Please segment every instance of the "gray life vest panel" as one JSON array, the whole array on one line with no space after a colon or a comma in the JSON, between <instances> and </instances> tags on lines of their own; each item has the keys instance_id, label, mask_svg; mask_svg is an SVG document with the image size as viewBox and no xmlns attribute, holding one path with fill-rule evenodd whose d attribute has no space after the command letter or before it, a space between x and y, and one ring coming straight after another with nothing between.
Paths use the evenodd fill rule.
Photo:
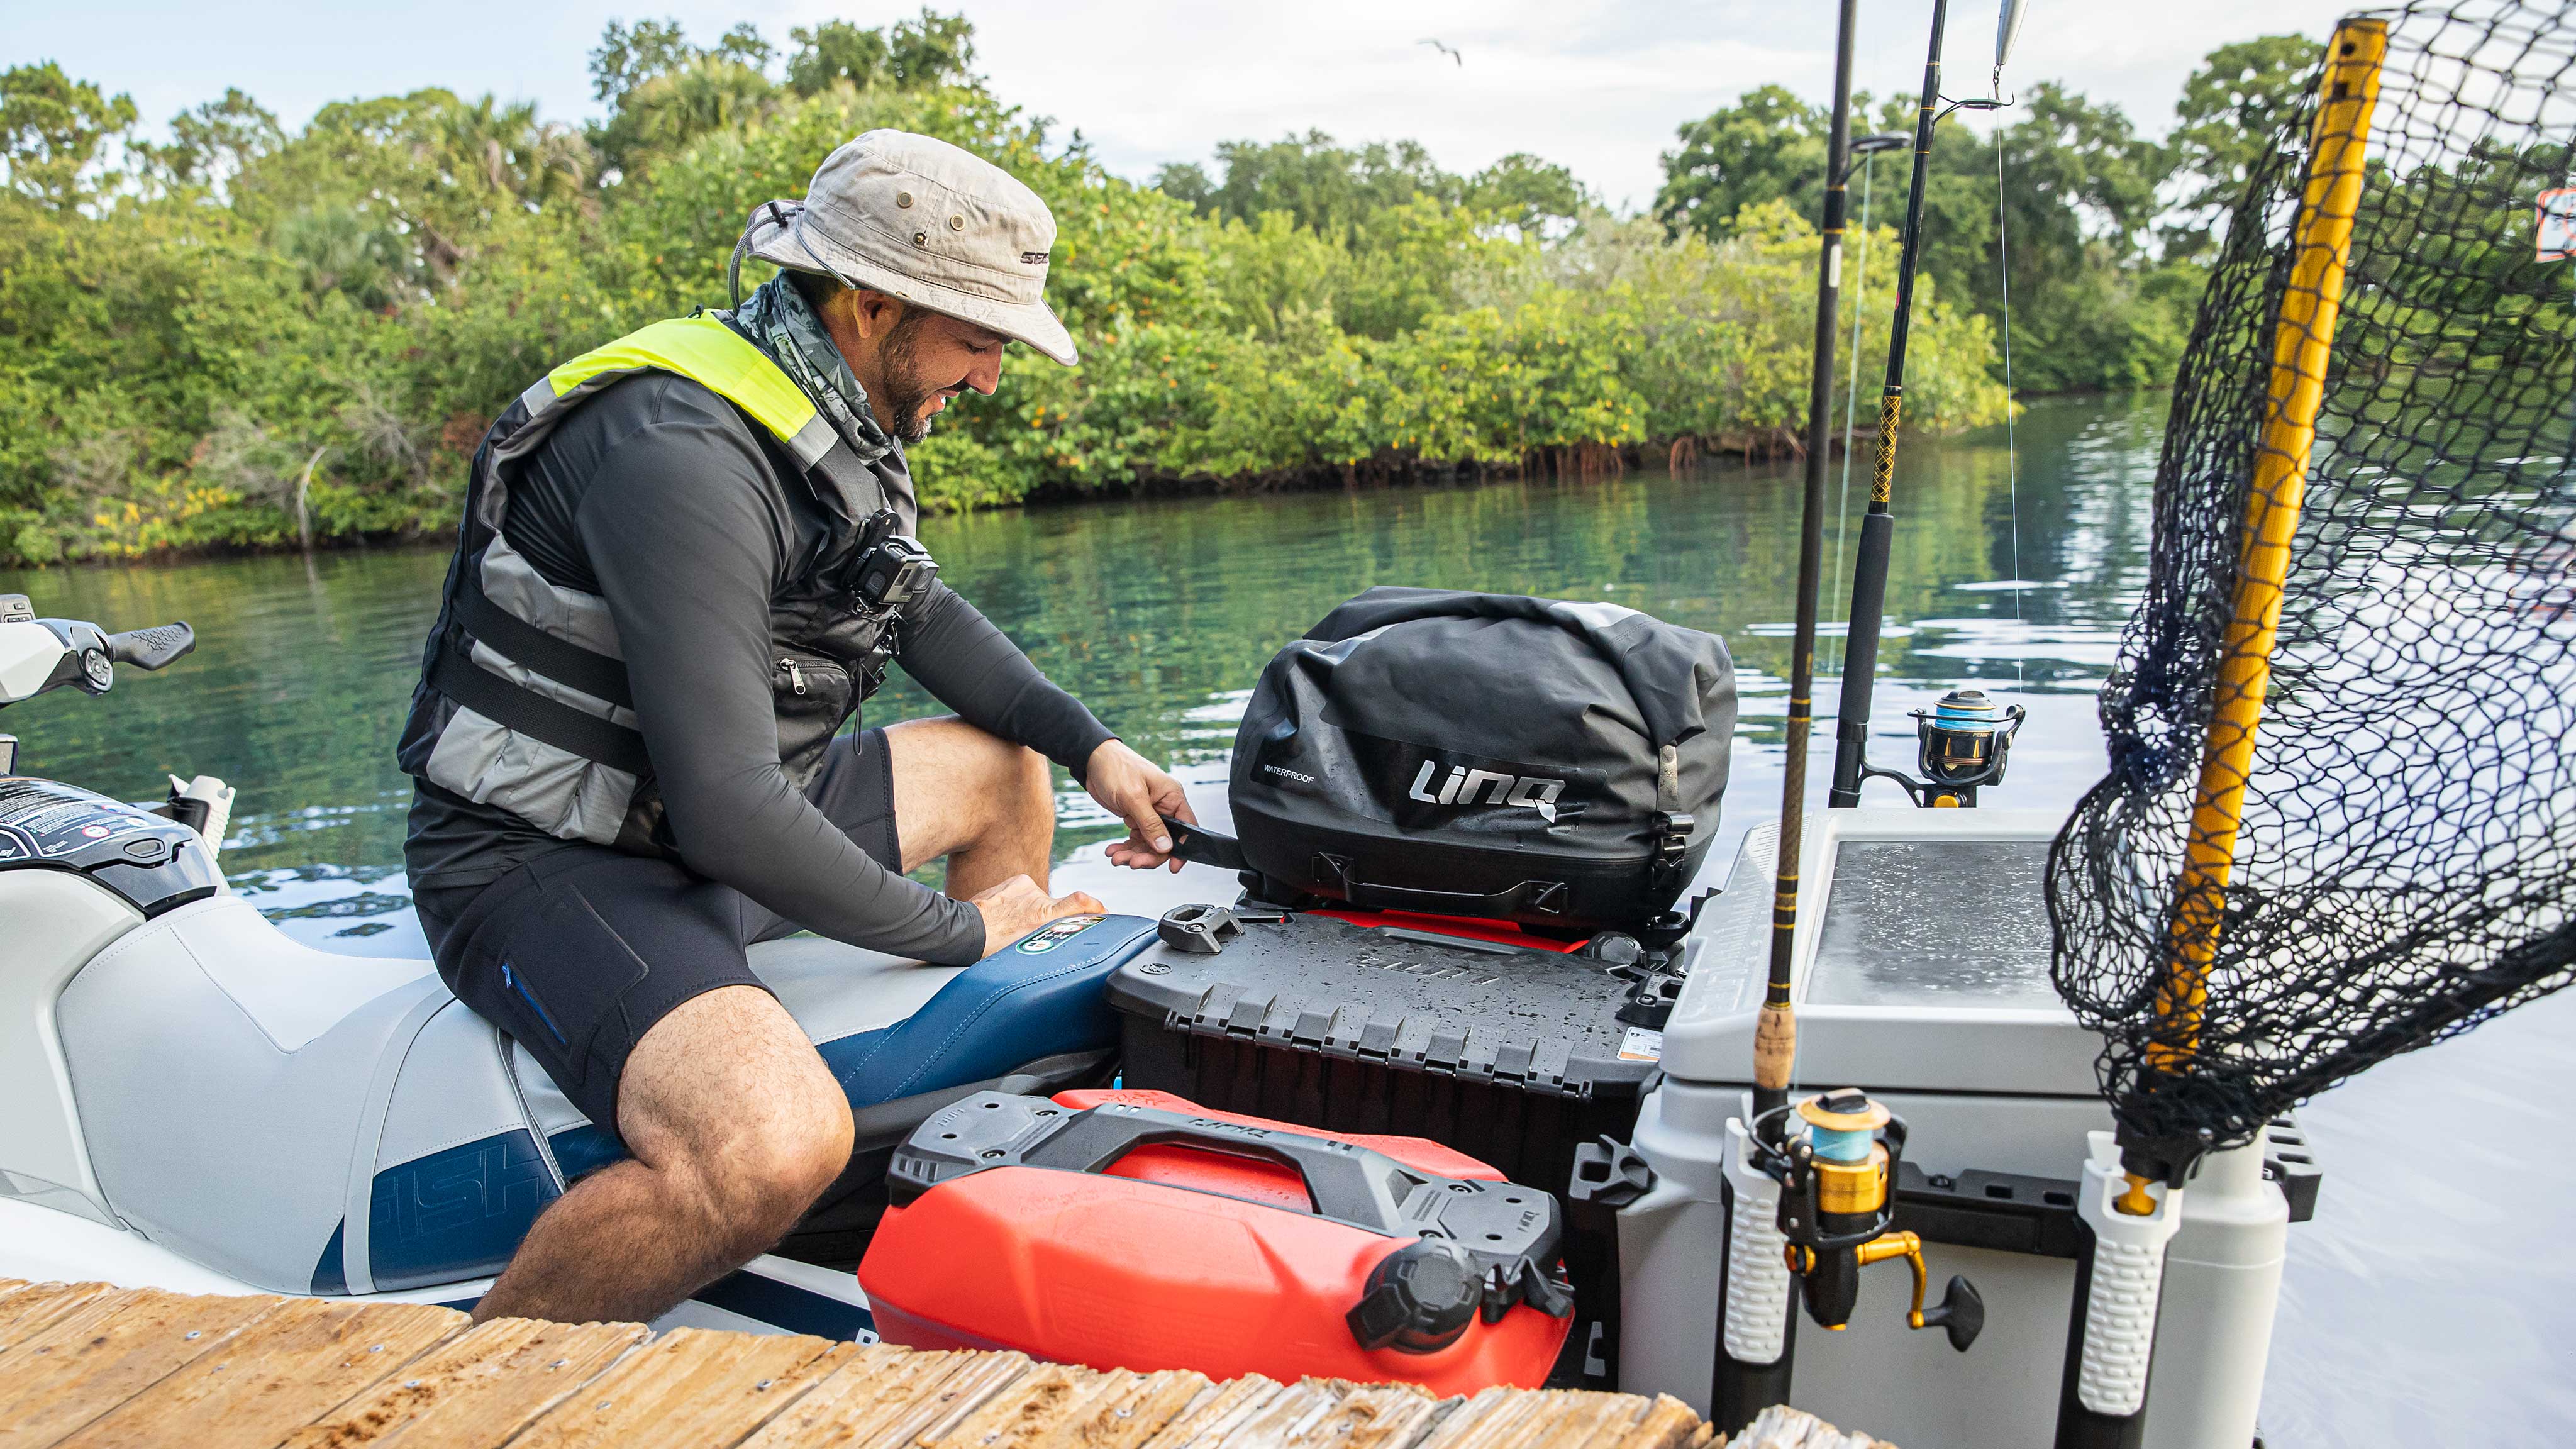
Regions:
<instances>
[{"instance_id":1,"label":"gray life vest panel","mask_svg":"<svg viewBox=\"0 0 2576 1449\"><path fill-rule=\"evenodd\" d=\"M882 510L896 514L896 531L909 535L917 524L917 502L899 450L866 464L768 354L717 317L702 315L656 323L558 367L522 394L490 429L474 460L454 557L396 758L406 773L466 799L499 807L554 836L678 859L626 681L623 650L604 598L549 582L501 534L510 484L519 464L581 403L636 372L664 370L706 386L740 410L776 456L791 459L833 523L827 543L798 565L772 601L773 688L781 769L800 790L812 783L831 739L878 683L896 646L901 614L867 609L843 580L864 524Z\"/></svg>"}]
</instances>

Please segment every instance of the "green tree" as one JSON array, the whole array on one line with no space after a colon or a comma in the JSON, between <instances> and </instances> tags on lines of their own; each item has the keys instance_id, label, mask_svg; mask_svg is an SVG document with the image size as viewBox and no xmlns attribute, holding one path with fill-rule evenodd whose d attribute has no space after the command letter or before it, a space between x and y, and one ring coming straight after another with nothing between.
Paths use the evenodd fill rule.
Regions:
<instances>
[{"instance_id":1,"label":"green tree","mask_svg":"<svg viewBox=\"0 0 2576 1449\"><path fill-rule=\"evenodd\" d=\"M972 26L960 15L941 15L926 8L917 17L886 27L864 29L848 21L829 20L810 28L799 27L789 31L793 47L786 66L787 84L800 95L811 95L841 83L862 91L880 85L904 88L971 85L974 54Z\"/></svg>"},{"instance_id":2,"label":"green tree","mask_svg":"<svg viewBox=\"0 0 2576 1449\"><path fill-rule=\"evenodd\" d=\"M588 54L595 99L616 107L630 91L645 81L670 72L698 58L701 53L688 43L678 20L640 21L630 27L612 18L604 28L600 45Z\"/></svg>"},{"instance_id":3,"label":"green tree","mask_svg":"<svg viewBox=\"0 0 2576 1449\"><path fill-rule=\"evenodd\" d=\"M2168 254L2197 255L2210 249L2214 230L2244 189L2252 162L2278 149L2281 129L2301 101L2322 52L2318 43L2298 34L2282 34L2226 45L2210 52L2203 65L2188 78L2176 108L2177 124L2168 139L2174 176L2183 186L2169 231Z\"/></svg>"},{"instance_id":4,"label":"green tree","mask_svg":"<svg viewBox=\"0 0 2576 1449\"><path fill-rule=\"evenodd\" d=\"M1439 168L1422 145L1416 141L1372 142L1356 148L1344 147L1319 129L1266 144L1243 139L1219 143L1215 157L1223 179L1190 198L1206 215L1250 221L1271 210L1287 213L1297 224L1325 232L1358 226L1383 213L1424 197L1453 205L1463 197L1465 185L1460 178ZM1205 173L1194 166L1185 174L1166 167L1165 176L1186 187L1205 180Z\"/></svg>"},{"instance_id":5,"label":"green tree","mask_svg":"<svg viewBox=\"0 0 2576 1449\"><path fill-rule=\"evenodd\" d=\"M1466 206L1490 214L1522 235L1539 237L1560 224L1570 224L1595 203L1568 168L1527 153L1512 153L1469 179L1463 191Z\"/></svg>"},{"instance_id":6,"label":"green tree","mask_svg":"<svg viewBox=\"0 0 2576 1449\"><path fill-rule=\"evenodd\" d=\"M1738 214L1750 205L1785 198L1799 215L1819 216L1831 115L1775 82L1749 89L1735 104L1679 127L1680 148L1661 157L1666 178L1654 201L1654 215L1676 234L1689 230L1715 240L1731 234Z\"/></svg>"},{"instance_id":7,"label":"green tree","mask_svg":"<svg viewBox=\"0 0 2576 1449\"><path fill-rule=\"evenodd\" d=\"M110 149L128 133L138 118L135 106L127 95L107 96L95 83L72 81L54 61L0 71L0 159L10 191L49 208L64 211L96 199Z\"/></svg>"},{"instance_id":8,"label":"green tree","mask_svg":"<svg viewBox=\"0 0 2576 1449\"><path fill-rule=\"evenodd\" d=\"M183 111L170 122L171 140L167 143L138 143L136 148L163 186L221 189L233 176L283 146L286 137L275 116L237 88L228 88L224 97Z\"/></svg>"}]
</instances>

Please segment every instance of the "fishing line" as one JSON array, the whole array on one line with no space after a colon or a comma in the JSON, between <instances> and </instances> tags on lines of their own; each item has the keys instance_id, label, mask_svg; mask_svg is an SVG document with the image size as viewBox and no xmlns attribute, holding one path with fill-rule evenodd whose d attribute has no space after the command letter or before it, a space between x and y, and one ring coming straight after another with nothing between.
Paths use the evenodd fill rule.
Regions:
<instances>
[{"instance_id":1,"label":"fishing line","mask_svg":"<svg viewBox=\"0 0 2576 1449\"><path fill-rule=\"evenodd\" d=\"M2010 339L2011 321L2008 258L2009 242L2006 216L2004 154L2001 124L1994 131L1997 182L1998 263L2000 280L2003 342L2002 351L2007 396L2006 405L2008 496L2015 632L2016 693L2026 693L2026 643L2023 626L2023 598L2027 585L2022 573L2018 535L2017 452L2013 414L2015 396Z\"/></svg>"},{"instance_id":2,"label":"fishing line","mask_svg":"<svg viewBox=\"0 0 2576 1449\"><path fill-rule=\"evenodd\" d=\"M1843 562L1846 556L1848 501L1860 355L1861 326L1866 307L1865 280L1871 198L1875 156L1874 150L1864 156L1864 199L1859 231L1855 234L1852 339L1850 350L1850 368L1844 434L1844 452L1838 501L1833 590L1828 597L1843 598ZM1845 650L1837 650L1837 669Z\"/></svg>"}]
</instances>

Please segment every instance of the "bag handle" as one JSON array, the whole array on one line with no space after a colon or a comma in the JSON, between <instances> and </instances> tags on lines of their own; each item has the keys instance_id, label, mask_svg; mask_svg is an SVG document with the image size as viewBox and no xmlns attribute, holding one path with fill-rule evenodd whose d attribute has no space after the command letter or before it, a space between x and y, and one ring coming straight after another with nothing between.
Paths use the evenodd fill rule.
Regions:
<instances>
[{"instance_id":1,"label":"bag handle","mask_svg":"<svg viewBox=\"0 0 2576 1449\"><path fill-rule=\"evenodd\" d=\"M1350 859L1320 852L1313 857L1313 875L1336 883L1344 899L1354 906L1377 909L1415 910L1431 914L1501 918L1522 910L1554 915L1564 911L1570 890L1563 881L1525 880L1504 890L1490 893L1454 892L1368 882L1357 877Z\"/></svg>"}]
</instances>

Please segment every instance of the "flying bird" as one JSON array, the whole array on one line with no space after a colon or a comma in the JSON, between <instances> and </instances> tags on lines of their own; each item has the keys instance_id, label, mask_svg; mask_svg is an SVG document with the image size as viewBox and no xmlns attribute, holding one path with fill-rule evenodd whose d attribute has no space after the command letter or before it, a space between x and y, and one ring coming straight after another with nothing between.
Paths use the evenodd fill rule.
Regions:
<instances>
[{"instance_id":1,"label":"flying bird","mask_svg":"<svg viewBox=\"0 0 2576 1449\"><path fill-rule=\"evenodd\" d=\"M1441 53L1450 57L1461 67L1463 67L1463 55L1456 49L1437 39L1425 38L1417 41L1418 44L1431 46Z\"/></svg>"}]
</instances>

